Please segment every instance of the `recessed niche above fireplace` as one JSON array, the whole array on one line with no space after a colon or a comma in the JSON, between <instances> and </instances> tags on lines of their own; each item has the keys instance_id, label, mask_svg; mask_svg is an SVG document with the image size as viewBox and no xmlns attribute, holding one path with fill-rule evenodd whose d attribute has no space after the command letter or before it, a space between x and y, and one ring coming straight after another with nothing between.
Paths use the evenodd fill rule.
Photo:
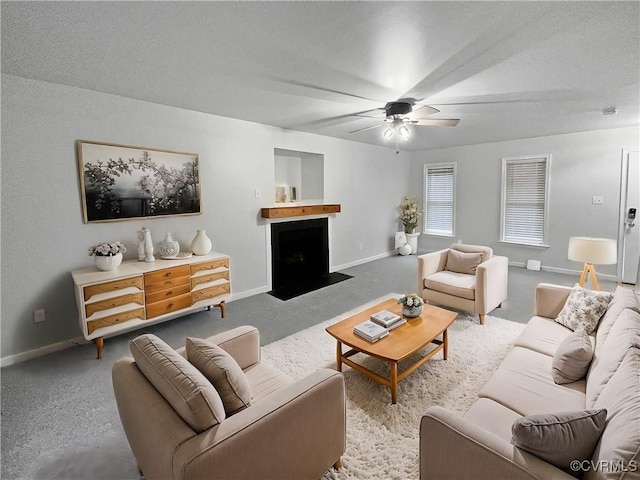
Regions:
<instances>
[{"instance_id":1,"label":"recessed niche above fireplace","mask_svg":"<svg viewBox=\"0 0 640 480\"><path fill-rule=\"evenodd\" d=\"M328 219L324 218L276 223L271 224L272 272L272 289L269 293L278 298L284 300L351 278L350 276L336 272L329 273L329 252Z\"/></svg>"},{"instance_id":2,"label":"recessed niche above fireplace","mask_svg":"<svg viewBox=\"0 0 640 480\"><path fill-rule=\"evenodd\" d=\"M274 171L275 175L274 200L276 204L290 203L313 204L319 204L323 202L324 196L324 155L276 148L274 152Z\"/></svg>"}]
</instances>

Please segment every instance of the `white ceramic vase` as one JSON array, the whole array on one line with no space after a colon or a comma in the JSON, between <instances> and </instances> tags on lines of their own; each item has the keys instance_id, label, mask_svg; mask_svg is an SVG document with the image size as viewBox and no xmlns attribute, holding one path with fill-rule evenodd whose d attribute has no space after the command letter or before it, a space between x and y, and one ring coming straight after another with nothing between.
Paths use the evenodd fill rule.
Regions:
<instances>
[{"instance_id":1,"label":"white ceramic vase","mask_svg":"<svg viewBox=\"0 0 640 480\"><path fill-rule=\"evenodd\" d=\"M111 256L104 256L94 255L94 260L96 265L99 270L106 271L110 271L115 269L121 264L123 257L122 253L118 253Z\"/></svg>"},{"instance_id":2,"label":"white ceramic vase","mask_svg":"<svg viewBox=\"0 0 640 480\"><path fill-rule=\"evenodd\" d=\"M423 305L419 305L421 306L413 306L409 307L407 306L403 306L402 311L403 316L408 318L412 318L420 316L423 310Z\"/></svg>"},{"instance_id":3,"label":"white ceramic vase","mask_svg":"<svg viewBox=\"0 0 640 480\"><path fill-rule=\"evenodd\" d=\"M399 248L399 254L404 256L409 255L412 253L412 249L410 245L407 243L406 243L400 247Z\"/></svg>"},{"instance_id":4,"label":"white ceramic vase","mask_svg":"<svg viewBox=\"0 0 640 480\"><path fill-rule=\"evenodd\" d=\"M170 232L167 232L165 239L159 243L159 253L162 258L173 258L177 256L180 250L179 242L173 240Z\"/></svg>"},{"instance_id":5,"label":"white ceramic vase","mask_svg":"<svg viewBox=\"0 0 640 480\"><path fill-rule=\"evenodd\" d=\"M407 234L406 234L408 246L409 244L411 248L411 254L417 254L418 248L418 238L420 234L418 233L409 233Z\"/></svg>"},{"instance_id":6,"label":"white ceramic vase","mask_svg":"<svg viewBox=\"0 0 640 480\"><path fill-rule=\"evenodd\" d=\"M196 236L194 238L192 242L191 249L194 255L205 255L209 253L212 248L212 244L211 240L207 236L205 230L197 230Z\"/></svg>"}]
</instances>

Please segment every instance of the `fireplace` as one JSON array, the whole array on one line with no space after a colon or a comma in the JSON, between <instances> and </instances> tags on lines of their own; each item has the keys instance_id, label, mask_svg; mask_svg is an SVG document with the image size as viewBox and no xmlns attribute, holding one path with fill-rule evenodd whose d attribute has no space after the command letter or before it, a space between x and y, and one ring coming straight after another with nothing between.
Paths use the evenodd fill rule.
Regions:
<instances>
[{"instance_id":1,"label":"fireplace","mask_svg":"<svg viewBox=\"0 0 640 480\"><path fill-rule=\"evenodd\" d=\"M318 219L284 222L271 224L272 268L272 295L283 300L287 300L296 296L333 284L351 277L340 273L329 273L329 250L328 219L323 217Z\"/></svg>"}]
</instances>

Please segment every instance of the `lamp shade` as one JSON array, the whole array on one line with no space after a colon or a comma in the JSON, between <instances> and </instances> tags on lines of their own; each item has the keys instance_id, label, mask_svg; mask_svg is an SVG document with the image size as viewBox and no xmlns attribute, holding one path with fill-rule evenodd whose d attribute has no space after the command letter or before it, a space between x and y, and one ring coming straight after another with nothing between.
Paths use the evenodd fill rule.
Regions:
<instances>
[{"instance_id":1,"label":"lamp shade","mask_svg":"<svg viewBox=\"0 0 640 480\"><path fill-rule=\"evenodd\" d=\"M582 237L570 237L568 251L568 259L572 261L602 265L608 265L617 263L617 241L613 239Z\"/></svg>"}]
</instances>

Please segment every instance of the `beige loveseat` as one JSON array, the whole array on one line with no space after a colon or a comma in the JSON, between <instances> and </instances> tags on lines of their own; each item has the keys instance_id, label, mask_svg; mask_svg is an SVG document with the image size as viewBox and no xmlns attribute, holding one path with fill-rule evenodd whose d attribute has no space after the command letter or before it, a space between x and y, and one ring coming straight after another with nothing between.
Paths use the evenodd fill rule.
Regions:
<instances>
[{"instance_id":1,"label":"beige loveseat","mask_svg":"<svg viewBox=\"0 0 640 480\"><path fill-rule=\"evenodd\" d=\"M507 297L508 273L508 257L494 255L491 247L463 244L453 244L448 248L418 256L418 293L427 302L478 314L480 324L484 324L484 316L501 305Z\"/></svg>"},{"instance_id":2,"label":"beige loveseat","mask_svg":"<svg viewBox=\"0 0 640 480\"><path fill-rule=\"evenodd\" d=\"M317 479L333 466L338 466L346 444L346 411L344 381L341 373L327 369L319 370L297 381L261 361L259 332L254 327L244 326L205 339L220 347L235 359L248 381L251 399L249 405L230 415L226 412L225 393L218 394L214 388L186 359L185 349L174 350L156 337L148 335L138 337L130 343L135 358L124 358L114 364L112 372L113 385L119 413L128 440L141 471L146 479Z\"/></svg>"},{"instance_id":3,"label":"beige loveseat","mask_svg":"<svg viewBox=\"0 0 640 480\"><path fill-rule=\"evenodd\" d=\"M554 384L554 355L562 350L561 344L573 333L555 320L573 289L541 283L536 290L534 316L492 377L479 392L479 398L463 417L440 407L431 407L422 418L420 426L420 479L569 479L582 475L583 479L612 478L629 480L640 478L640 307L637 294L628 288L618 287L595 331L585 342L587 350L593 350L592 362L585 365L586 377L570 383ZM563 470L535 455L512 444L514 422L522 422L526 416L563 412L579 412L588 409L606 409L603 433L593 441L595 446L587 459L578 459ZM584 438L568 436L563 439L545 439L551 455L557 454L570 442L582 442ZM538 433L545 433L544 427L539 427ZM558 427L549 423L549 429Z\"/></svg>"}]
</instances>

